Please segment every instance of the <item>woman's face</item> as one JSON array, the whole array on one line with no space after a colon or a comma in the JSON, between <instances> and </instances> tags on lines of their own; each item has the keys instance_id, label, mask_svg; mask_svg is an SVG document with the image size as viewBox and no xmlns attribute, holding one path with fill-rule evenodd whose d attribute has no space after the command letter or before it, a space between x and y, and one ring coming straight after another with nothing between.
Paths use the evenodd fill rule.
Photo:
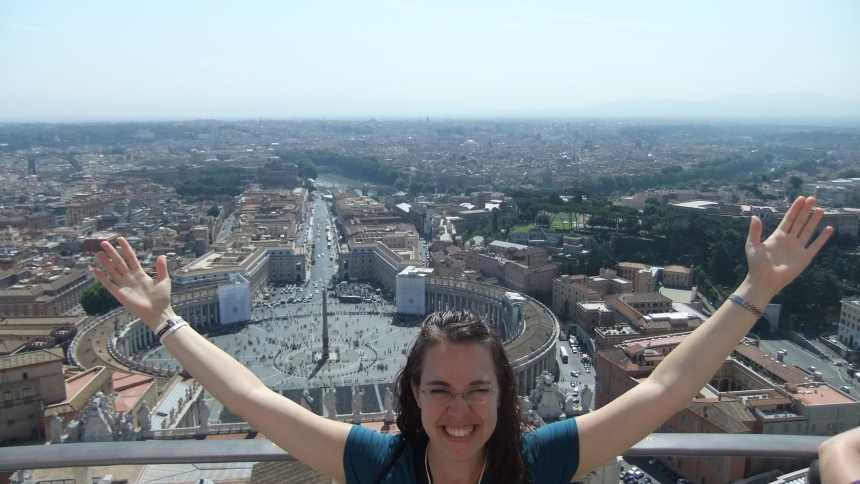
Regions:
<instances>
[{"instance_id":1,"label":"woman's face","mask_svg":"<svg viewBox=\"0 0 860 484\"><path fill-rule=\"evenodd\" d=\"M431 443L431 453L457 461L467 461L471 459L483 459L482 449L495 429L499 402L499 386L490 350L482 344L456 344L445 342L433 346L425 353L423 365L424 370L419 384L413 384L413 392L421 410L422 423ZM472 396L483 394L489 399L484 403L468 403L462 395L456 395L452 401L445 402L443 398L438 398L442 389L459 394L476 389Z\"/></svg>"}]
</instances>

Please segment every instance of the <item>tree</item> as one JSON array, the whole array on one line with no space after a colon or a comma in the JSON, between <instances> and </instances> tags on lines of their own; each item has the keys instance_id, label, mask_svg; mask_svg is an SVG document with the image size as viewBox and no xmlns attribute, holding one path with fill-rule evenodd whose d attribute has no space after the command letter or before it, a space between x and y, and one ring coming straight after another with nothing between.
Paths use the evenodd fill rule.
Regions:
<instances>
[{"instance_id":1,"label":"tree","mask_svg":"<svg viewBox=\"0 0 860 484\"><path fill-rule=\"evenodd\" d=\"M401 191L405 190L408 186L409 184L406 180L400 177L399 177L395 180L394 185L397 190Z\"/></svg>"},{"instance_id":2,"label":"tree","mask_svg":"<svg viewBox=\"0 0 860 484\"><path fill-rule=\"evenodd\" d=\"M789 178L789 183L791 187L797 190L799 190L803 184L803 182L804 182L802 178L795 176L793 176Z\"/></svg>"},{"instance_id":3,"label":"tree","mask_svg":"<svg viewBox=\"0 0 860 484\"><path fill-rule=\"evenodd\" d=\"M422 193L423 188L423 184L416 181L412 182L414 183L411 183L408 190L409 194L413 196L413 197L417 196Z\"/></svg>"},{"instance_id":4,"label":"tree","mask_svg":"<svg viewBox=\"0 0 860 484\"><path fill-rule=\"evenodd\" d=\"M207 215L208 215L212 217L216 217L217 218L220 213L220 210L217 205L214 205L208 210Z\"/></svg>"},{"instance_id":5,"label":"tree","mask_svg":"<svg viewBox=\"0 0 860 484\"><path fill-rule=\"evenodd\" d=\"M97 282L85 290L80 299L80 303L83 308L85 313L89 316L101 314L105 313L121 305L119 301L99 282Z\"/></svg>"},{"instance_id":6,"label":"tree","mask_svg":"<svg viewBox=\"0 0 860 484\"><path fill-rule=\"evenodd\" d=\"M296 163L300 177L306 179L311 178L315 179L318 177L318 173L316 164L309 159L305 158L301 159Z\"/></svg>"},{"instance_id":7,"label":"tree","mask_svg":"<svg viewBox=\"0 0 860 484\"><path fill-rule=\"evenodd\" d=\"M840 178L860 178L860 170L852 169L847 169L849 170L842 171L839 175Z\"/></svg>"},{"instance_id":8,"label":"tree","mask_svg":"<svg viewBox=\"0 0 860 484\"><path fill-rule=\"evenodd\" d=\"M476 187L472 186L466 186L463 191L464 195L468 196L475 192L479 190Z\"/></svg>"},{"instance_id":9,"label":"tree","mask_svg":"<svg viewBox=\"0 0 860 484\"><path fill-rule=\"evenodd\" d=\"M491 229L493 233L497 233L499 229L498 210L494 209L492 212L492 220Z\"/></svg>"}]
</instances>

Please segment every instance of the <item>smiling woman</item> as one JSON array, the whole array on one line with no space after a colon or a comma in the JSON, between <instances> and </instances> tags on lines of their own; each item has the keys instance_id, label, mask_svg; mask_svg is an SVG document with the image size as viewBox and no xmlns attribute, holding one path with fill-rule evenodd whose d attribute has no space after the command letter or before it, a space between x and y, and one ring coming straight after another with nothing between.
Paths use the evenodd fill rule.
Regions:
<instances>
[{"instance_id":1,"label":"smiling woman","mask_svg":"<svg viewBox=\"0 0 860 484\"><path fill-rule=\"evenodd\" d=\"M696 396L755 322L760 310L773 296L801 273L834 230L829 226L813 241L813 234L823 215L823 209L813 210L815 199L798 197L768 240L761 242L762 222L753 216L745 248L750 272L730 300L664 359L647 380L592 413L546 425L534 431L526 430L519 416L517 379L498 336L480 316L464 311L432 313L423 322L397 381L399 435L388 435L320 417L268 388L247 368L210 343L174 313L170 305L171 282L164 256L157 258L157 278L152 280L140 265L126 239L118 238L124 257L106 241L97 256L105 270L95 269L96 278L123 304L149 326L180 363L221 403L298 459L334 479L348 483L414 482L435 483L565 483L598 467L633 446Z\"/></svg>"}]
</instances>

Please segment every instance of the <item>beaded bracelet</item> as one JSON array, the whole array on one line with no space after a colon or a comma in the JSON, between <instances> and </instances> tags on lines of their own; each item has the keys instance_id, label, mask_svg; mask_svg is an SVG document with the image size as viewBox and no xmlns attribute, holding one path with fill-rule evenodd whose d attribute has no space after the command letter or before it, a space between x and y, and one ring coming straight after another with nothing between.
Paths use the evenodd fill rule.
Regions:
<instances>
[{"instance_id":1,"label":"beaded bracelet","mask_svg":"<svg viewBox=\"0 0 860 484\"><path fill-rule=\"evenodd\" d=\"M760 318L763 314L761 310L757 307L751 303L747 301L739 295L735 293L728 297L732 301L740 305L754 314Z\"/></svg>"}]
</instances>

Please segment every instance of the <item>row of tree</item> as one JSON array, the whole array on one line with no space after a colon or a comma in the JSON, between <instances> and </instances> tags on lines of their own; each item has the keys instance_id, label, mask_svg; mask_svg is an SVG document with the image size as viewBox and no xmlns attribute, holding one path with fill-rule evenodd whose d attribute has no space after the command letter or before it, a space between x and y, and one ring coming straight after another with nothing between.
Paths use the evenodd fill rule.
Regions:
<instances>
[{"instance_id":1,"label":"row of tree","mask_svg":"<svg viewBox=\"0 0 860 484\"><path fill-rule=\"evenodd\" d=\"M184 197L205 198L213 199L218 196L228 195L232 197L238 196L253 179L253 175L244 169L235 167L209 167L202 170L199 175L187 180L174 182L173 185L179 195Z\"/></svg>"},{"instance_id":2,"label":"row of tree","mask_svg":"<svg viewBox=\"0 0 860 484\"><path fill-rule=\"evenodd\" d=\"M765 166L773 160L773 155L769 153L758 153L749 157L739 156L719 158L701 162L686 170L680 165L665 167L658 173L641 175L628 175L612 176L606 175L582 181L579 185L580 189L593 196L607 196L613 193L627 193L632 190L641 191L658 187L670 186L706 180L718 182L743 178L762 171Z\"/></svg>"}]
</instances>

